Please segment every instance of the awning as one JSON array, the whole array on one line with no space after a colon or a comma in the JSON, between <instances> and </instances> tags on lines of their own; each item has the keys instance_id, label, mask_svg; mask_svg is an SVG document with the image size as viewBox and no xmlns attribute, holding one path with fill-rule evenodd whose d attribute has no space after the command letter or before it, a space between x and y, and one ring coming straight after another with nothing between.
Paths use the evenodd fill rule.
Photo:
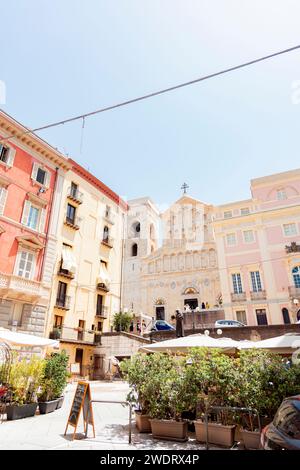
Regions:
<instances>
[{"instance_id":1,"label":"awning","mask_svg":"<svg viewBox=\"0 0 300 470\"><path fill-rule=\"evenodd\" d=\"M59 345L59 342L48 338L36 336L34 335L22 333L17 332L2 328L0 328L0 340L12 345L19 345L37 347L45 348L46 347L54 347Z\"/></svg>"},{"instance_id":2,"label":"awning","mask_svg":"<svg viewBox=\"0 0 300 470\"><path fill-rule=\"evenodd\" d=\"M63 245L62 250L62 269L67 270L73 273L75 273L77 268L77 263L74 254L73 250L69 246Z\"/></svg>"},{"instance_id":3,"label":"awning","mask_svg":"<svg viewBox=\"0 0 300 470\"><path fill-rule=\"evenodd\" d=\"M104 284L107 285L110 283L110 278L106 267L104 263L101 262L100 264L99 277L99 282Z\"/></svg>"},{"instance_id":4,"label":"awning","mask_svg":"<svg viewBox=\"0 0 300 470\"><path fill-rule=\"evenodd\" d=\"M288 333L283 335L259 341L255 341L251 347L262 349L266 349L272 352L277 353L288 354L292 353L296 349L300 349L300 334L294 333ZM248 349L247 345L241 347L241 349Z\"/></svg>"}]
</instances>

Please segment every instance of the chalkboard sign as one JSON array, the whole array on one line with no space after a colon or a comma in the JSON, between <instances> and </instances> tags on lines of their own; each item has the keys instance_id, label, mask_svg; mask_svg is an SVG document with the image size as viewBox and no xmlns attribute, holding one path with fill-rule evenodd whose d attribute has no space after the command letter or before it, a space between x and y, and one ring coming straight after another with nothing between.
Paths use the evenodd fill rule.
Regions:
<instances>
[{"instance_id":1,"label":"chalkboard sign","mask_svg":"<svg viewBox=\"0 0 300 470\"><path fill-rule=\"evenodd\" d=\"M93 411L92 413L91 399L90 384L86 382L78 382L70 412L66 428L65 433L66 434L69 424L75 428L73 436L73 440L75 435L77 426L79 421L81 410L83 411L84 430L89 424L93 425L94 430Z\"/></svg>"}]
</instances>

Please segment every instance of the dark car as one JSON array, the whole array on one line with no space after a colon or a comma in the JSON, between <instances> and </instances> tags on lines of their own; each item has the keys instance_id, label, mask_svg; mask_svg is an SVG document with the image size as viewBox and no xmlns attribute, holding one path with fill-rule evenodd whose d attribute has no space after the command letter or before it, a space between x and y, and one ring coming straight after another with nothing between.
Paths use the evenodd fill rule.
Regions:
<instances>
[{"instance_id":1,"label":"dark car","mask_svg":"<svg viewBox=\"0 0 300 470\"><path fill-rule=\"evenodd\" d=\"M277 411L277 412L272 422L263 429L261 436L261 443L264 450L300 450L300 395L295 396L284 399Z\"/></svg>"},{"instance_id":2,"label":"dark car","mask_svg":"<svg viewBox=\"0 0 300 470\"><path fill-rule=\"evenodd\" d=\"M153 325L151 329L151 331L172 330L175 330L175 328L167 322L163 320L156 320Z\"/></svg>"}]
</instances>

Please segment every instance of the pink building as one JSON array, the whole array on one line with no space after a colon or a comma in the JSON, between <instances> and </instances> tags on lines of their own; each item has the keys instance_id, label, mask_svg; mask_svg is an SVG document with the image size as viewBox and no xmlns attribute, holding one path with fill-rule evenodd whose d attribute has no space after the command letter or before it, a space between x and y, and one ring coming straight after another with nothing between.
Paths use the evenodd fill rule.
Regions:
<instances>
[{"instance_id":1,"label":"pink building","mask_svg":"<svg viewBox=\"0 0 300 470\"><path fill-rule=\"evenodd\" d=\"M25 133L27 129L3 112L0 112L0 326L4 327L19 326L18 330L30 331L40 335L44 334L46 312L49 300L53 267L51 260L46 248L50 239L49 228L49 219L53 203L56 181L58 173L63 173L69 166L67 160L56 150L35 135ZM6 137L14 135L12 139L7 140Z\"/></svg>"},{"instance_id":2,"label":"pink building","mask_svg":"<svg viewBox=\"0 0 300 470\"><path fill-rule=\"evenodd\" d=\"M236 202L216 207L213 224L217 247L223 305L226 318L236 319L249 325L255 325L293 323L300 319L300 169L255 179L251 181L251 199Z\"/></svg>"}]
</instances>

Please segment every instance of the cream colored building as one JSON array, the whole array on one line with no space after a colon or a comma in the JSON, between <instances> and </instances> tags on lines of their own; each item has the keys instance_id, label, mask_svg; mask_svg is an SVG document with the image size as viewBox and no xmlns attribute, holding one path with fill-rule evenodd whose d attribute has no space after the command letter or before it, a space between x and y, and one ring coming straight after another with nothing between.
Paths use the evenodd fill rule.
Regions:
<instances>
[{"instance_id":1,"label":"cream colored building","mask_svg":"<svg viewBox=\"0 0 300 470\"><path fill-rule=\"evenodd\" d=\"M212 221L213 207L185 194L161 215L151 200L146 198L129 201L124 277L124 306L136 314L143 313L154 319L163 319L170 321L177 308L183 310L185 305L189 305L191 309L199 308L198 320L200 314L204 319L210 311L220 311L218 318L223 318L223 312L219 305L221 295L215 243L212 230Z\"/></svg>"},{"instance_id":2,"label":"cream colored building","mask_svg":"<svg viewBox=\"0 0 300 470\"><path fill-rule=\"evenodd\" d=\"M51 298L48 319L47 332L51 337L60 339L60 348L67 351L72 372L84 376L97 377L97 371L102 369L102 354L99 348L99 332L110 331L114 314L120 310L120 303L122 267L122 242L127 205L117 195L91 174L75 162L69 159L73 168L57 181L56 198L52 218L52 229L57 235L56 246L52 249L56 255Z\"/></svg>"}]
</instances>

